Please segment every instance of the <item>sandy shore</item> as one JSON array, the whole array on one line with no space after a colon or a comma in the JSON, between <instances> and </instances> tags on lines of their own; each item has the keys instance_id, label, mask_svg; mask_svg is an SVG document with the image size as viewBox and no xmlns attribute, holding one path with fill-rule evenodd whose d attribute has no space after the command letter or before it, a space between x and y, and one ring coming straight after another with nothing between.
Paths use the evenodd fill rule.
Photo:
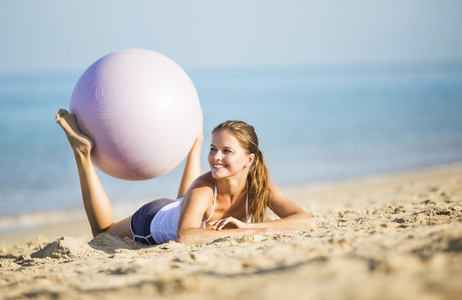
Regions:
<instances>
[{"instance_id":1,"label":"sandy shore","mask_svg":"<svg viewBox=\"0 0 462 300\"><path fill-rule=\"evenodd\" d=\"M29 232L1 237L0 258L0 298L5 299L146 299L154 297L168 299L366 299L462 299L462 164L454 164L429 169L321 185L285 189L288 195L313 215L319 228L314 231L301 231L268 237L254 236L227 238L197 246L190 246L172 242L160 246L145 247L128 239L120 239L103 234L91 240L88 226L83 219L70 223L63 222Z\"/></svg>"}]
</instances>

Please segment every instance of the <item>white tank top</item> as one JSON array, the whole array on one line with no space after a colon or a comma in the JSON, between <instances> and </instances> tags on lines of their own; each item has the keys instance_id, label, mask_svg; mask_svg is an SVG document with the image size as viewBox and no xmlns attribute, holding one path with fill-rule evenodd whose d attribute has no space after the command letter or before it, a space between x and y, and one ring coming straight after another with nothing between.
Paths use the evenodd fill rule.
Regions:
<instances>
[{"instance_id":1,"label":"white tank top","mask_svg":"<svg viewBox=\"0 0 462 300\"><path fill-rule=\"evenodd\" d=\"M167 242L171 240L176 242L176 237L181 208L181 204L185 196L182 196L178 198L178 200L165 206L158 211L151 222L150 228L151 234L156 244L162 244ZM205 229L207 223L212 217L214 212L217 194L217 187L215 182L213 203L211 215L208 219L201 222L201 228ZM248 192L246 198L246 223L248 220Z\"/></svg>"}]
</instances>

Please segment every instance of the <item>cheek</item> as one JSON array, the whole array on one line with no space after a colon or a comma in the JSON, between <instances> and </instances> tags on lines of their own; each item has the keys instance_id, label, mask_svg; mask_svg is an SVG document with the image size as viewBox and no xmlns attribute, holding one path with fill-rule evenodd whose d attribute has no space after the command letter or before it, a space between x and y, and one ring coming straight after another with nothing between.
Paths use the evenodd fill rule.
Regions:
<instances>
[{"instance_id":1,"label":"cheek","mask_svg":"<svg viewBox=\"0 0 462 300\"><path fill-rule=\"evenodd\" d=\"M244 158L241 156L236 156L232 157L229 157L228 159L228 163L233 165L235 168L239 168L240 169L244 166L246 162Z\"/></svg>"}]
</instances>

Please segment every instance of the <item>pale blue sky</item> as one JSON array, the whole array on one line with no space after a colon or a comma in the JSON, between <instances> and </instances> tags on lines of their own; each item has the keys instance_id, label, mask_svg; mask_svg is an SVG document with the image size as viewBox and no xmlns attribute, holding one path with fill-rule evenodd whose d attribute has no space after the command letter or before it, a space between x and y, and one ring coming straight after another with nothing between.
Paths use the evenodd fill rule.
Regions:
<instances>
[{"instance_id":1,"label":"pale blue sky","mask_svg":"<svg viewBox=\"0 0 462 300\"><path fill-rule=\"evenodd\" d=\"M55 71L69 70L82 71L98 58L113 51L126 48L144 48L160 52L168 56L184 67L212 67L282 65L332 63L444 60L455 59L462 60L462 1L428 0L350 1L309 1L238 0L228 1L211 0L167 1L117 1L113 0L45 1L0 1L0 73Z\"/></svg>"}]
</instances>

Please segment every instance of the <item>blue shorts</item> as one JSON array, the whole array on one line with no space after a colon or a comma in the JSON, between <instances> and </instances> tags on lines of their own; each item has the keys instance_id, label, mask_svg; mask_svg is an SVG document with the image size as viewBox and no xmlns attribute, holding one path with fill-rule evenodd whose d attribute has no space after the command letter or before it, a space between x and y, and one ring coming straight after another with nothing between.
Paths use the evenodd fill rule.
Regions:
<instances>
[{"instance_id":1,"label":"blue shorts","mask_svg":"<svg viewBox=\"0 0 462 300\"><path fill-rule=\"evenodd\" d=\"M149 245L156 245L156 243L152 237L150 230L152 220L157 212L166 205L177 201L179 200L174 200L165 198L161 198L150 202L144 205L133 214L130 221L130 228L133 235L133 240Z\"/></svg>"}]
</instances>

